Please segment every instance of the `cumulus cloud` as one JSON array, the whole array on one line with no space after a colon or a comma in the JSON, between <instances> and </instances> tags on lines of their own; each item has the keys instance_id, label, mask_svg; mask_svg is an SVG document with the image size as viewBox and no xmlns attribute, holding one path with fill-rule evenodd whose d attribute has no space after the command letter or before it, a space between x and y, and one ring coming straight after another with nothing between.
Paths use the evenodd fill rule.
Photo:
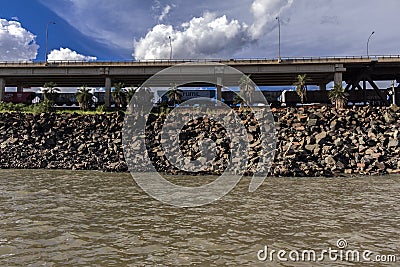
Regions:
<instances>
[{"instance_id":1,"label":"cumulus cloud","mask_svg":"<svg viewBox=\"0 0 400 267\"><path fill-rule=\"evenodd\" d=\"M134 41L135 50L134 55L136 59L156 59L169 58L170 52L170 48L169 37L171 37L174 58L192 58L201 56L208 57L218 54L231 52L240 48L245 42L246 37L245 34L246 24L241 24L236 20L229 21L226 16L217 17L214 13L206 13L201 17L195 17L188 22L181 25L181 30L174 29L172 25L167 25L161 24L157 25L142 38L138 41Z\"/></svg>"},{"instance_id":2,"label":"cumulus cloud","mask_svg":"<svg viewBox=\"0 0 400 267\"><path fill-rule=\"evenodd\" d=\"M171 25L159 24L153 27L145 36L138 40L134 40L134 51L133 55L137 60L148 59L158 59L169 58L170 53L170 49L169 37L172 41L173 58L193 58L231 55L240 50L245 46L257 41L265 32L265 27L268 22L275 19L283 10L291 5L293 0L255 0L250 8L255 20L250 26L235 19L228 19L226 15L217 16L216 13L206 12L200 17L194 17L188 22L182 23L178 29Z\"/></svg>"},{"instance_id":3,"label":"cumulus cloud","mask_svg":"<svg viewBox=\"0 0 400 267\"><path fill-rule=\"evenodd\" d=\"M169 42L168 35L172 37L174 58L196 57L225 57L229 58L276 57L278 52L278 37L276 16L281 17L281 53L283 57L350 55L366 55L366 40L373 29L376 33L370 43L370 52L374 54L399 54L400 37L387 25L397 25L399 0L385 0L384 5L379 1L351 0L309 0L305 1L283 0L232 0L226 1L204 0L120 0L116 1L104 0L38 0L83 34L98 42L106 45L120 55L128 58L132 53L133 40L135 37L134 56L139 59L150 58L169 58ZM181 25L189 24L196 17L204 18L204 14L207 10L213 13L215 20L224 16L228 22L238 21L239 25L247 25L218 52L212 48L209 54L198 46L189 51L183 45L181 36L190 33ZM213 45L200 35L189 43ZM167 5L171 6L168 14L159 21L160 16ZM364 17L377 18L360 21ZM144 51L147 43L148 49L154 52ZM166 28L168 33L160 32ZM157 37L156 32L162 35Z\"/></svg>"},{"instance_id":4,"label":"cumulus cloud","mask_svg":"<svg viewBox=\"0 0 400 267\"><path fill-rule=\"evenodd\" d=\"M79 54L75 51L72 50L68 48L62 48L61 46L61 48L57 50L53 50L49 53L48 58L49 61L69 60L74 61L93 61L97 60L97 58L92 56L87 56Z\"/></svg>"},{"instance_id":5,"label":"cumulus cloud","mask_svg":"<svg viewBox=\"0 0 400 267\"><path fill-rule=\"evenodd\" d=\"M0 19L0 61L30 61L36 58L39 46L35 42L36 36L24 28L22 26L20 22L16 21L9 21L5 19Z\"/></svg>"}]
</instances>

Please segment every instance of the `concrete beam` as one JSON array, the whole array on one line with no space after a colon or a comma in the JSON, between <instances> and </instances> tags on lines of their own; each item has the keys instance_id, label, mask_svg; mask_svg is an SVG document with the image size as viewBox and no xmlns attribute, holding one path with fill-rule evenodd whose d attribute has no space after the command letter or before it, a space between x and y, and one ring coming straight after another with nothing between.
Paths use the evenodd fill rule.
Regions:
<instances>
[{"instance_id":1,"label":"concrete beam","mask_svg":"<svg viewBox=\"0 0 400 267\"><path fill-rule=\"evenodd\" d=\"M0 78L0 102L4 101L3 100L4 95L5 91L5 87L6 83L4 78Z\"/></svg>"},{"instance_id":2,"label":"concrete beam","mask_svg":"<svg viewBox=\"0 0 400 267\"><path fill-rule=\"evenodd\" d=\"M109 108L110 107L111 97L111 79L110 77L106 77L105 82L105 93L104 97L105 103L105 108Z\"/></svg>"}]
</instances>

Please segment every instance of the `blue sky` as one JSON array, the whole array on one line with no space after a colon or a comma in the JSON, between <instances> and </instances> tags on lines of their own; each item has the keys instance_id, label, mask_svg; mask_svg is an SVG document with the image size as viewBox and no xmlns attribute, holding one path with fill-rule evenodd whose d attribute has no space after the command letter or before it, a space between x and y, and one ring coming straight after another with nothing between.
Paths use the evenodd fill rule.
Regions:
<instances>
[{"instance_id":1,"label":"blue sky","mask_svg":"<svg viewBox=\"0 0 400 267\"><path fill-rule=\"evenodd\" d=\"M366 55L366 41L373 30L375 33L370 42L370 54L378 55L400 54L400 33L398 27L398 12L400 5L398 0L375 1L369 0L228 0L224 1L204 0L70 0L15 0L2 2L0 13L1 24L0 39L0 61L26 60L43 61L45 57L45 33L46 25L50 20L57 23L49 26L49 59L107 60L166 59L170 54L169 35L171 38L174 58L277 58L278 34L276 16L281 17L281 52L283 57Z\"/></svg>"}]
</instances>

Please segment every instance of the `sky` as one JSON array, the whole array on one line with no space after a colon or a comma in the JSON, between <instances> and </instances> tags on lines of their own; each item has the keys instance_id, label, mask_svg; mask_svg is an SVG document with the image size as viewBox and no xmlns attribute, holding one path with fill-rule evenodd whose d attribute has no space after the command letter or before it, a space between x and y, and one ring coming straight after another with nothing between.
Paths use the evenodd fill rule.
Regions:
<instances>
[{"instance_id":1,"label":"sky","mask_svg":"<svg viewBox=\"0 0 400 267\"><path fill-rule=\"evenodd\" d=\"M172 46L172 59L278 58L278 16L281 23L281 57L355 56L365 56L367 52L367 41L371 33L375 32L369 43L369 55L400 55L400 31L398 27L398 11L400 7L400 1L396 0L238 0L113 0L1 0L0 19L0 61L44 61L46 48L46 26L48 26L48 60L67 60L102 61L170 59Z\"/></svg>"}]
</instances>

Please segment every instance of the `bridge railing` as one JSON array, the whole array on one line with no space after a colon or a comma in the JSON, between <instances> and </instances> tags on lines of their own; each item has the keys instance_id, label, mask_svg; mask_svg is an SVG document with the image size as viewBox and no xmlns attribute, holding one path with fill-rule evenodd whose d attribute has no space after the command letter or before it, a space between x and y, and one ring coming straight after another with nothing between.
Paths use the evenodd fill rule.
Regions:
<instances>
[{"instance_id":1,"label":"bridge railing","mask_svg":"<svg viewBox=\"0 0 400 267\"><path fill-rule=\"evenodd\" d=\"M181 63L213 63L217 62L226 64L233 63L279 63L277 58L249 58L215 59L210 58L208 59L163 59L141 60L132 60L110 61L103 60L89 61L67 60L37 61L0 61L0 66L11 66L35 65L39 66L72 65L131 65L138 64L142 65L144 64L153 65L160 64L171 65ZM368 56L334 56L312 57L281 57L280 63L300 63L304 62L311 63L321 63L323 62L342 63L354 61L387 60L396 59L400 60L400 55L372 55Z\"/></svg>"}]
</instances>

